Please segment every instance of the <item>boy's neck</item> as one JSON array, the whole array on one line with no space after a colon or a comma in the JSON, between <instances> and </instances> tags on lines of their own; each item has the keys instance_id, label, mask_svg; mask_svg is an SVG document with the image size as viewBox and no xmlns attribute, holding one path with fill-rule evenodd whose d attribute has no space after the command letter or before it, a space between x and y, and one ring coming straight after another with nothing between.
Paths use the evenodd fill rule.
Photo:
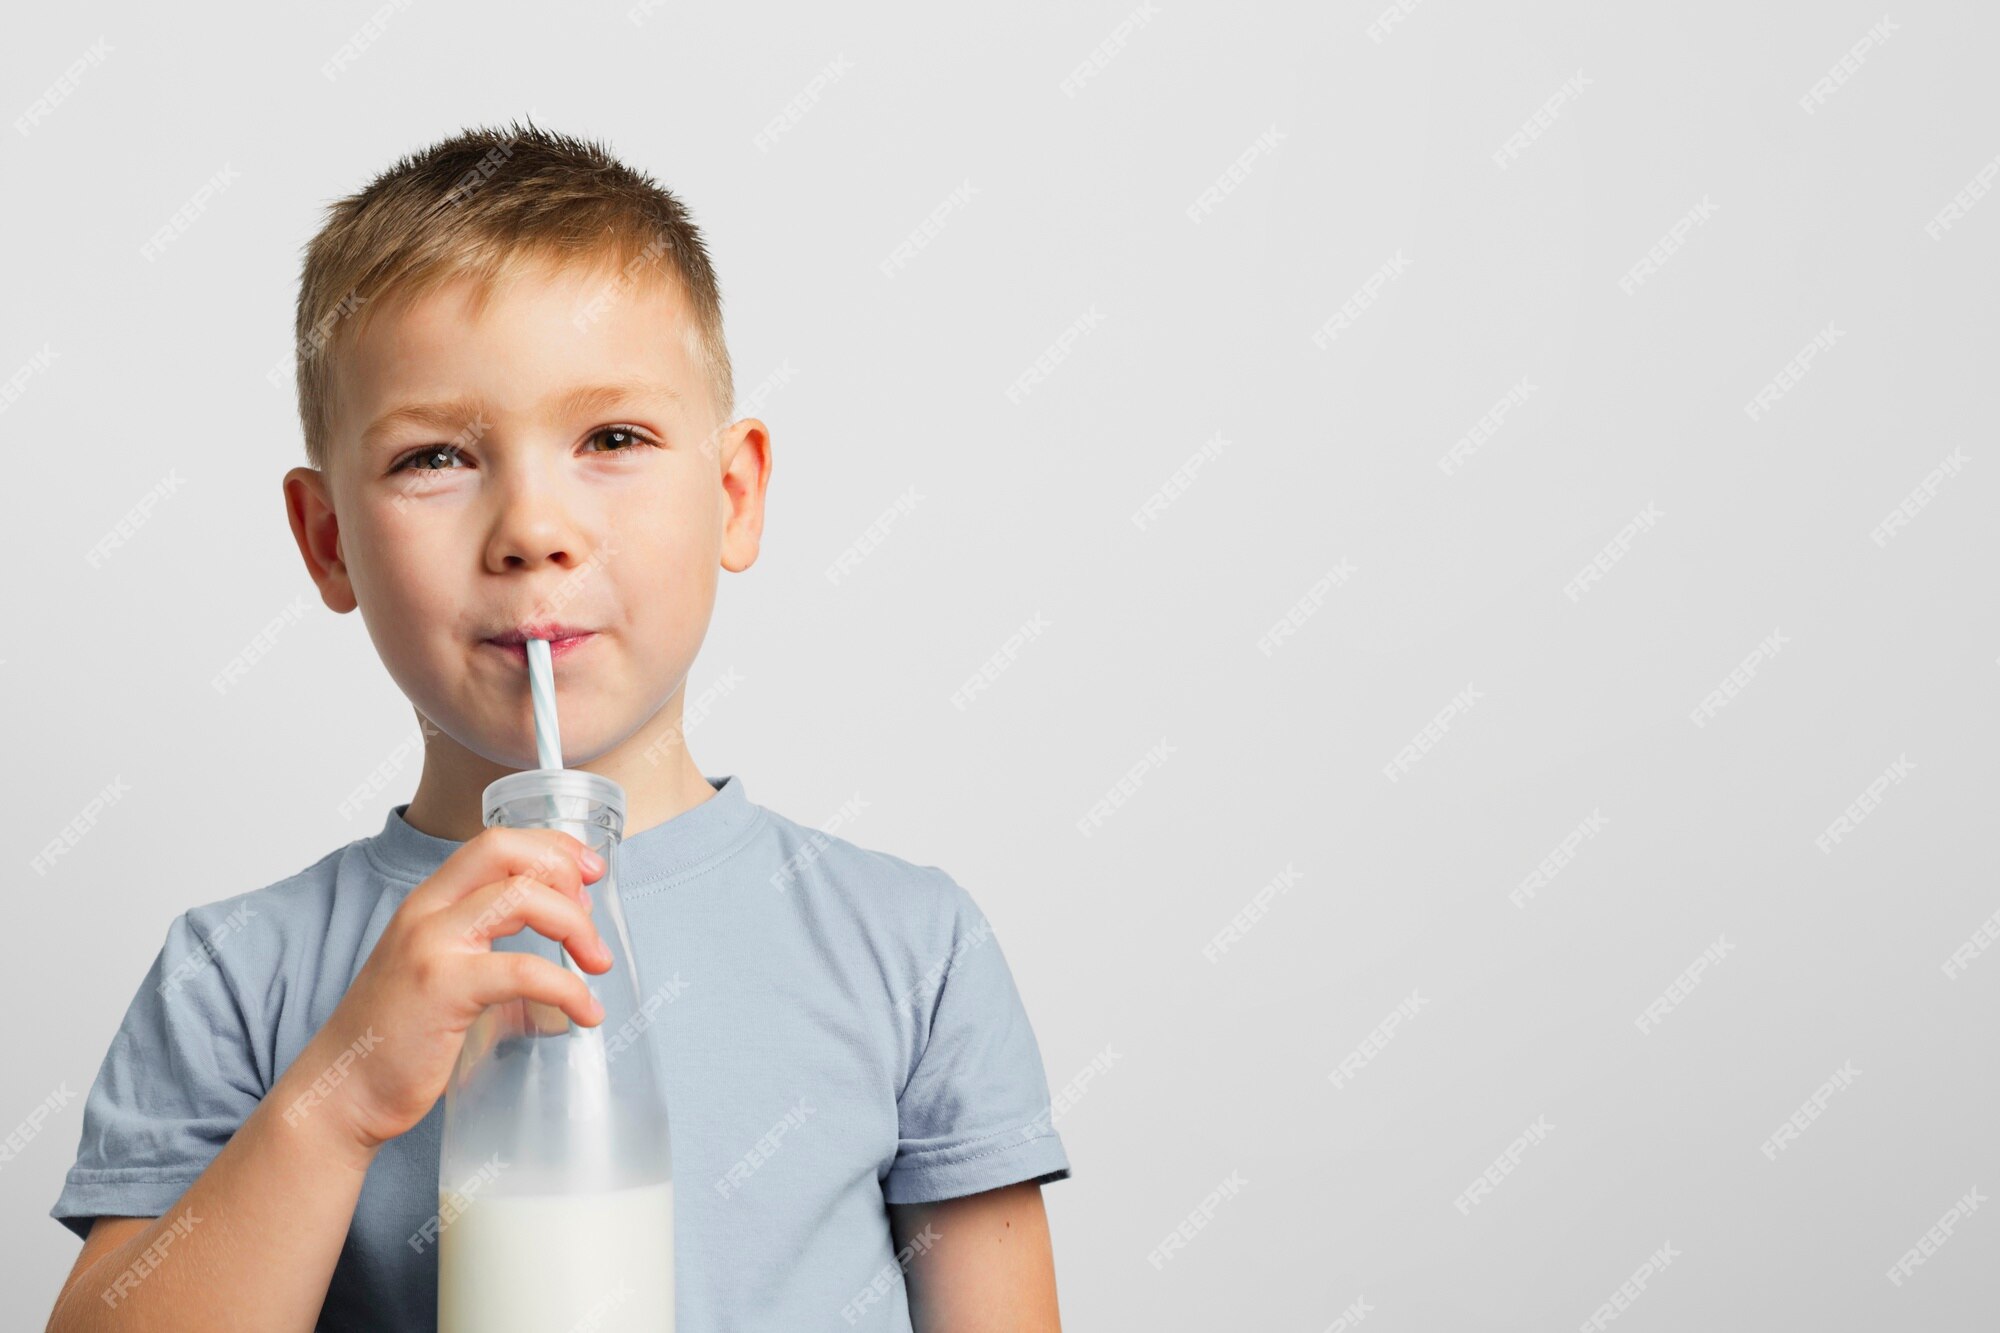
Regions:
<instances>
[{"instance_id":1,"label":"boy's neck","mask_svg":"<svg viewBox=\"0 0 2000 1333\"><path fill-rule=\"evenodd\" d=\"M625 790L627 802L623 837L628 838L668 820L713 796L715 791L687 751L680 722L681 696L678 691L660 713L621 744L586 764L572 766L613 779ZM514 771L471 752L419 715L427 745L419 785L402 816L417 831L452 841L466 842L483 830L480 798L487 784Z\"/></svg>"}]
</instances>

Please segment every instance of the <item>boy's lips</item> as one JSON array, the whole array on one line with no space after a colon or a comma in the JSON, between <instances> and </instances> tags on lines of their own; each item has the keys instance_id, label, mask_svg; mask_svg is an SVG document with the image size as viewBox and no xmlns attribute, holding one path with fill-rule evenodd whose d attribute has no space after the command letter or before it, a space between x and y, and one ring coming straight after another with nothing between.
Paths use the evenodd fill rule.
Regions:
<instances>
[{"instance_id":1,"label":"boy's lips","mask_svg":"<svg viewBox=\"0 0 2000 1333\"><path fill-rule=\"evenodd\" d=\"M594 631L562 629L553 629L536 633L531 637L547 637L552 660L560 659L582 647L598 637ZM531 636L520 631L511 631L500 636L483 640L482 645L509 656L516 662L526 666L525 640Z\"/></svg>"}]
</instances>

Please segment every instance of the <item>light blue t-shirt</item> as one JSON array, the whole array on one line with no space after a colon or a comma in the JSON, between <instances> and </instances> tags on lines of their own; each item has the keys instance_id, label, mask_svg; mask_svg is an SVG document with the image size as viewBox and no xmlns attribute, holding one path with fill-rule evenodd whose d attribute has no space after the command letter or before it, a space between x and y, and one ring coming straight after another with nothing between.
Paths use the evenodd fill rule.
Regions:
<instances>
[{"instance_id":1,"label":"light blue t-shirt","mask_svg":"<svg viewBox=\"0 0 2000 1333\"><path fill-rule=\"evenodd\" d=\"M677 1326L690 1330L909 1330L909 1312L885 1205L946 1199L1025 1181L1069 1176L1036 1039L996 937L968 893L943 871L861 848L749 802L741 778L730 776L701 804L625 840L617 854L618 881L643 995L672 994L645 1029L667 1093L674 1164ZM182 913L131 1004L85 1103L79 1155L50 1214L82 1236L95 1215L162 1216L193 1182L331 1014L404 897L461 845L411 828L396 805L376 835L354 841L286 880ZM438 1247L411 1242L437 1214L443 1099L421 1123L383 1146L371 1166L317 1326L324 1330L434 1330ZM746 1172L741 1163L781 1123L787 1133Z\"/></svg>"}]
</instances>

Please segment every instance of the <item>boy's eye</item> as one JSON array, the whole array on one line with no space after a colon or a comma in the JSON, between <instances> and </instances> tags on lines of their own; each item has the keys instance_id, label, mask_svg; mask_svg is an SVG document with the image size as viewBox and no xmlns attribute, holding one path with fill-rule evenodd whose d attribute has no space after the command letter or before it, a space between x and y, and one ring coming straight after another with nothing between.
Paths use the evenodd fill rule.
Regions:
<instances>
[{"instance_id":1,"label":"boy's eye","mask_svg":"<svg viewBox=\"0 0 2000 1333\"><path fill-rule=\"evenodd\" d=\"M599 429L586 438L592 440L618 438L625 442L621 447L604 451L605 452L625 452L636 446L652 445L654 442L633 428L618 426Z\"/></svg>"},{"instance_id":2,"label":"boy's eye","mask_svg":"<svg viewBox=\"0 0 2000 1333\"><path fill-rule=\"evenodd\" d=\"M459 452L456 446L442 445L429 447L407 456L392 467L391 472L409 471L426 472L450 470L449 463L442 467L434 467L429 465L441 458L455 461Z\"/></svg>"},{"instance_id":3,"label":"boy's eye","mask_svg":"<svg viewBox=\"0 0 2000 1333\"><path fill-rule=\"evenodd\" d=\"M391 472L409 472L430 473L454 470L452 465L460 456L459 445L435 445L424 448L404 457L391 468ZM659 447L655 441L633 428L619 426L598 429L586 438L591 441L603 440L619 442L615 446L595 452L628 452L639 446Z\"/></svg>"}]
</instances>

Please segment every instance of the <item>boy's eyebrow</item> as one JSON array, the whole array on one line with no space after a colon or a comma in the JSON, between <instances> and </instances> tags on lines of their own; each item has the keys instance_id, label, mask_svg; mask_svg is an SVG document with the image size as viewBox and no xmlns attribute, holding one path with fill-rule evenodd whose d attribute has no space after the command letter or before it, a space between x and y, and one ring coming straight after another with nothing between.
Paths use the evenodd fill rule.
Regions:
<instances>
[{"instance_id":1,"label":"boy's eyebrow","mask_svg":"<svg viewBox=\"0 0 2000 1333\"><path fill-rule=\"evenodd\" d=\"M624 402L652 398L678 402L680 394L660 381L643 379L617 383L579 385L552 395L540 405L539 414L559 420L608 409ZM460 396L437 401L406 403L386 411L365 428L360 439L364 448L399 426L419 426L442 430L456 430L465 424L484 419L485 404L476 396Z\"/></svg>"}]
</instances>

